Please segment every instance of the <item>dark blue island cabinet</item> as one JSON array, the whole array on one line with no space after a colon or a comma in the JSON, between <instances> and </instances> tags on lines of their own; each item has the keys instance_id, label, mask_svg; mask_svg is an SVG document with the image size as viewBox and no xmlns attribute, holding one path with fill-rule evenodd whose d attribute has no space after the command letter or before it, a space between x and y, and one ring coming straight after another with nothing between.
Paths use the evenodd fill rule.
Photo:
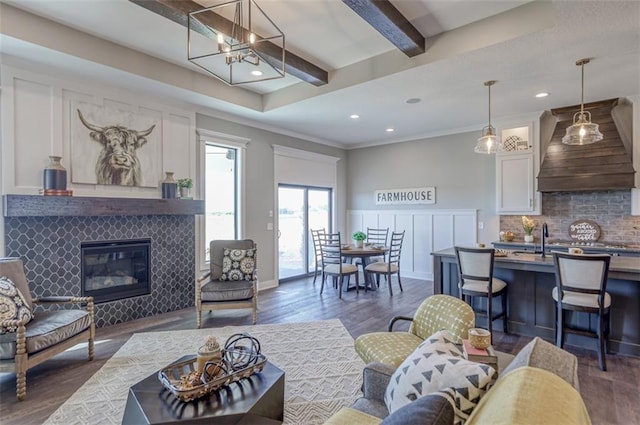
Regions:
<instances>
[{"instance_id":1,"label":"dark blue island cabinet","mask_svg":"<svg viewBox=\"0 0 640 425\"><path fill-rule=\"evenodd\" d=\"M555 321L556 309L551 293L555 285L555 275L553 259L549 253L544 259L538 254L524 253L510 253L505 257L496 257L494 264L494 276L505 280L509 286L508 293L508 332L526 336L538 336L555 343ZM612 256L606 290L612 296L611 321L611 351L634 356L640 357L640 258L634 257ZM432 252L433 260L434 293L442 293L458 297L458 276L455 252L453 248ZM579 312L565 312L567 323L595 332L597 325L597 316ZM595 339L580 335L568 334L565 340L565 344L596 350L597 344ZM476 323L480 327L486 327L486 316L477 316ZM478 310L485 308L486 300L480 299L474 301ZM494 329L502 329L502 323L495 322Z\"/></svg>"}]
</instances>

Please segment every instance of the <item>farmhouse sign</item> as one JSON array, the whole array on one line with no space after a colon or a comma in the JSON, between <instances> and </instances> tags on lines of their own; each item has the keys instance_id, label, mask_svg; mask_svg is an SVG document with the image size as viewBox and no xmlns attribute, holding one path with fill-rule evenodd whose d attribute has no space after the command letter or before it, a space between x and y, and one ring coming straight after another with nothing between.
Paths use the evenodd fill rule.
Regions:
<instances>
[{"instance_id":1,"label":"farmhouse sign","mask_svg":"<svg viewBox=\"0 0 640 425\"><path fill-rule=\"evenodd\" d=\"M579 220L572 223L569 227L569 235L573 241L578 241L582 242L587 241L597 241L600 236L600 229L599 225L595 222L591 220Z\"/></svg>"},{"instance_id":2,"label":"farmhouse sign","mask_svg":"<svg viewBox=\"0 0 640 425\"><path fill-rule=\"evenodd\" d=\"M380 205L416 204L436 204L436 198L435 187L423 187L421 188L408 188L400 189L376 190L374 194L375 198L375 204Z\"/></svg>"}]
</instances>

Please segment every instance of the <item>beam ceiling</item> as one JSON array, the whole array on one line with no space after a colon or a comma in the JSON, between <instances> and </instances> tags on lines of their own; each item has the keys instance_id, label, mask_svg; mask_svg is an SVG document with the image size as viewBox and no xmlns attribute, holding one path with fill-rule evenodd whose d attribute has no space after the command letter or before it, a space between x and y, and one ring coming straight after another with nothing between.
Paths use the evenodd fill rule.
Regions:
<instances>
[{"instance_id":1,"label":"beam ceiling","mask_svg":"<svg viewBox=\"0 0 640 425\"><path fill-rule=\"evenodd\" d=\"M348 6L405 54L410 58L425 52L425 39L421 33L387 0L341 0Z\"/></svg>"}]
</instances>

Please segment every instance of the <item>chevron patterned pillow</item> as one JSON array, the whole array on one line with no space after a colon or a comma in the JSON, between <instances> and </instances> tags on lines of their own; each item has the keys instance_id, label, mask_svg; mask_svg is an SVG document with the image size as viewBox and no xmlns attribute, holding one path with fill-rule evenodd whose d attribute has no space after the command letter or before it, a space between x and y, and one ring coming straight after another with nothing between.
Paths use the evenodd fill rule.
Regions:
<instances>
[{"instance_id":1,"label":"chevron patterned pillow","mask_svg":"<svg viewBox=\"0 0 640 425\"><path fill-rule=\"evenodd\" d=\"M454 408L456 416L456 423L463 423L496 378L496 371L488 365L471 362L465 359L447 331L439 331L420 344L412 354L405 359L392 376L386 389L384 399L390 414L417 399L431 393L438 393L448 399Z\"/></svg>"}]
</instances>

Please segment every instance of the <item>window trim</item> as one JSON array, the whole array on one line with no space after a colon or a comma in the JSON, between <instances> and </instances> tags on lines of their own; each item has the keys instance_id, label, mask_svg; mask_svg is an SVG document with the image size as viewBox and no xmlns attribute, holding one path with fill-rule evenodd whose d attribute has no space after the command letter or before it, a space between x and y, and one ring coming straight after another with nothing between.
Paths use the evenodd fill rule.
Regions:
<instances>
[{"instance_id":1,"label":"window trim","mask_svg":"<svg viewBox=\"0 0 640 425\"><path fill-rule=\"evenodd\" d=\"M250 139L217 132L204 129L197 129L198 148L197 175L198 183L196 196L200 199L205 200L206 188L206 167L205 163L206 153L205 149L208 144L236 149L237 154L236 161L237 168L236 173L238 191L237 196L237 209L238 213L236 219L238 239L243 239L245 234L246 224L246 176L245 172L246 168L246 149L250 142ZM205 216L201 215L196 216L196 256L200 271L207 271L210 267L207 262L208 258L204 253L206 251Z\"/></svg>"}]
</instances>

